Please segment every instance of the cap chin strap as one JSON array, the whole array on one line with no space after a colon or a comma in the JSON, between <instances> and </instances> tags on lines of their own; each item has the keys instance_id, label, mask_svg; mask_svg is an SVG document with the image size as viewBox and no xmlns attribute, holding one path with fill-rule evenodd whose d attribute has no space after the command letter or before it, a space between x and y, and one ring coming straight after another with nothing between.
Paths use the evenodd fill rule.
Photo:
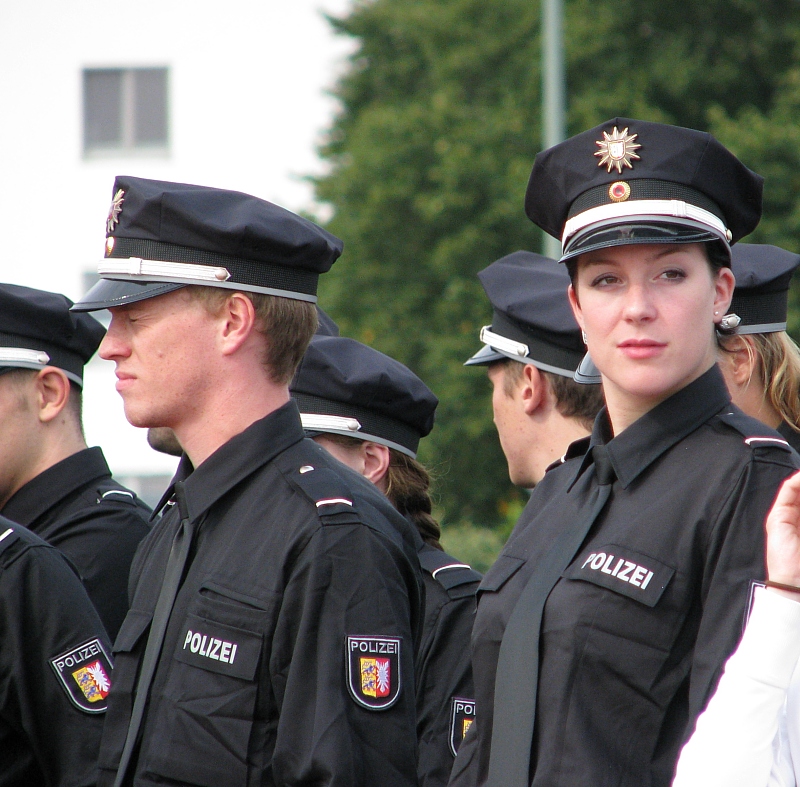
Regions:
<instances>
[{"instance_id":1,"label":"cap chin strap","mask_svg":"<svg viewBox=\"0 0 800 787\"><path fill-rule=\"evenodd\" d=\"M50 365L50 356L45 351L11 347L0 347L0 367L28 369L38 371ZM72 381L80 387L84 385L81 377L59 366L56 366Z\"/></svg>"},{"instance_id":2,"label":"cap chin strap","mask_svg":"<svg viewBox=\"0 0 800 787\"><path fill-rule=\"evenodd\" d=\"M131 258L105 258L98 265L98 275L103 276L122 276L129 277L134 280L138 277L163 277L169 280L188 280L216 282L227 281L232 276L226 268L195 264L148 260L133 257Z\"/></svg>"},{"instance_id":3,"label":"cap chin strap","mask_svg":"<svg viewBox=\"0 0 800 787\"><path fill-rule=\"evenodd\" d=\"M301 413L301 422L304 430L325 432L335 430L338 432L350 432L357 433L362 428L360 423L356 418L319 414Z\"/></svg>"},{"instance_id":4,"label":"cap chin strap","mask_svg":"<svg viewBox=\"0 0 800 787\"><path fill-rule=\"evenodd\" d=\"M529 349L528 345L516 341L500 335L491 331L491 326L482 326L480 333L480 341L489 346L497 350L512 354L521 358L527 357L529 353Z\"/></svg>"},{"instance_id":5,"label":"cap chin strap","mask_svg":"<svg viewBox=\"0 0 800 787\"><path fill-rule=\"evenodd\" d=\"M562 246L566 247L569 241L576 233L592 224L618 219L655 217L686 219L695 221L709 228L722 239L731 240L731 232L719 218L709 211L680 200L632 200L627 202L606 204L583 211L566 222L562 236Z\"/></svg>"}]
</instances>

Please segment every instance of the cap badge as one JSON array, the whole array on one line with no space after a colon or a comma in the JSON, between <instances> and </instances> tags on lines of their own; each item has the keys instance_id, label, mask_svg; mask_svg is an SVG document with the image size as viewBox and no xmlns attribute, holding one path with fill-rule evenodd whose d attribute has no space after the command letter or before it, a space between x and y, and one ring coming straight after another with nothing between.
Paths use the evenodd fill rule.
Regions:
<instances>
[{"instance_id":1,"label":"cap badge","mask_svg":"<svg viewBox=\"0 0 800 787\"><path fill-rule=\"evenodd\" d=\"M106 256L110 256L113 250L115 244L115 240L113 236L109 236L106 240Z\"/></svg>"},{"instance_id":2,"label":"cap badge","mask_svg":"<svg viewBox=\"0 0 800 787\"><path fill-rule=\"evenodd\" d=\"M628 127L624 128L621 132L615 126L611 135L604 131L603 135L604 139L595 143L600 149L593 155L600 158L598 166L606 165L609 173L615 168L620 175L624 166L633 169L631 159L641 159L634 151L642 146L634 141L639 134L628 135Z\"/></svg>"},{"instance_id":3,"label":"cap badge","mask_svg":"<svg viewBox=\"0 0 800 787\"><path fill-rule=\"evenodd\" d=\"M611 201L616 203L625 201L630 197L631 191L629 184L624 181L618 181L610 185L608 190L608 194Z\"/></svg>"},{"instance_id":4,"label":"cap badge","mask_svg":"<svg viewBox=\"0 0 800 787\"><path fill-rule=\"evenodd\" d=\"M124 201L124 192L122 189L118 189L113 198L107 219L106 225L108 234L112 232L119 221L119 216L122 209L122 204Z\"/></svg>"}]
</instances>

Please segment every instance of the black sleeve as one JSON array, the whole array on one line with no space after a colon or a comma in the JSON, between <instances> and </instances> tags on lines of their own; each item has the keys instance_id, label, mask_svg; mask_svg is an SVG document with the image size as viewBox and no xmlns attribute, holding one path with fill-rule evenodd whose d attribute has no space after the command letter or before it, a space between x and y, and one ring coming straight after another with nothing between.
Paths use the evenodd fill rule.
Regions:
<instances>
[{"instance_id":1,"label":"black sleeve","mask_svg":"<svg viewBox=\"0 0 800 787\"><path fill-rule=\"evenodd\" d=\"M127 613L128 607L127 583L132 560L139 543L150 532L143 511L132 503L122 500L104 499L91 508L82 509L60 524L58 529L44 537L48 542L59 549L77 568L85 588L113 642Z\"/></svg>"},{"instance_id":2,"label":"black sleeve","mask_svg":"<svg viewBox=\"0 0 800 787\"><path fill-rule=\"evenodd\" d=\"M701 592L702 609L690 676L689 717L691 722L685 735L691 735L696 718L704 708L715 689L726 660L733 651L742 635L751 582L765 578L764 547L764 521L782 482L794 469L787 463L766 461L754 459L746 467L719 514L706 545Z\"/></svg>"},{"instance_id":3,"label":"black sleeve","mask_svg":"<svg viewBox=\"0 0 800 787\"><path fill-rule=\"evenodd\" d=\"M0 688L2 719L0 723L0 785L23 784L69 785L73 787L87 787L96 783L96 765L103 722L103 711L111 668L108 658L110 647L100 621L79 580L61 555L51 547L16 544L5 552L0 570L0 641L2 645ZM85 676L78 670L91 668L99 679L82 690L78 681Z\"/></svg>"},{"instance_id":4,"label":"black sleeve","mask_svg":"<svg viewBox=\"0 0 800 787\"><path fill-rule=\"evenodd\" d=\"M436 579L426 584L426 607L435 593L444 597L427 623L420 654L420 664L418 671L417 727L419 735L419 762L418 773L421 787L440 787L447 784L454 763L455 753L473 717L474 693L470 655L470 641L475 609L475 583L463 589L465 596L451 599L443 588L436 588Z\"/></svg>"},{"instance_id":5,"label":"black sleeve","mask_svg":"<svg viewBox=\"0 0 800 787\"><path fill-rule=\"evenodd\" d=\"M325 525L312 536L291 570L278 619L270 660L270 672L280 713L273 762L274 783L334 787L409 787L417 784L413 648L410 598L414 598L416 573L395 543L361 524Z\"/></svg>"}]
</instances>

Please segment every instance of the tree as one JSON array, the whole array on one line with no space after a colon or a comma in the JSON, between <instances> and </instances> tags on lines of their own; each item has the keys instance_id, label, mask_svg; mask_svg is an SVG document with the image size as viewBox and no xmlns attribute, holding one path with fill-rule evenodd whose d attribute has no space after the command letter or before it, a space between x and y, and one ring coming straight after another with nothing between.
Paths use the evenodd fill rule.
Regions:
<instances>
[{"instance_id":1,"label":"tree","mask_svg":"<svg viewBox=\"0 0 800 787\"><path fill-rule=\"evenodd\" d=\"M343 107L322 150L331 172L316 182L318 198L334 208L328 228L345 240L345 253L321 286L321 302L340 324L342 331L404 361L428 383L441 400L433 434L423 442L421 457L439 473L439 503L447 523L466 522L494 527L506 523L526 496L510 484L491 420L488 386L480 370L461 367L464 360L478 348L478 329L491 320L491 311L475 274L500 256L521 248L539 250L542 235L525 217L521 206L531 166L540 145L540 10L538 4L517 0L361 0L346 19L331 21L340 33L355 38L359 46L335 91ZM617 115L665 121L714 131L755 169L774 170L762 240L784 238L791 249L791 233L800 216L797 185L800 132L796 131L800 96L797 72L798 6L795 0L715 0L689 5L671 0L566 0L566 40L570 134Z\"/></svg>"}]
</instances>

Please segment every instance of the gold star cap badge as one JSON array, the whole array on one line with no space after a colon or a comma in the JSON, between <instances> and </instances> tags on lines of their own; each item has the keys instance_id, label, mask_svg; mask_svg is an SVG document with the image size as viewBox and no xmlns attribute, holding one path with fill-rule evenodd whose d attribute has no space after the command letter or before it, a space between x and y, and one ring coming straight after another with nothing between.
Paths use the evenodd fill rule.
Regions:
<instances>
[{"instance_id":1,"label":"gold star cap badge","mask_svg":"<svg viewBox=\"0 0 800 787\"><path fill-rule=\"evenodd\" d=\"M113 198L107 219L106 225L108 234L112 232L119 221L119 216L122 210L122 205L124 201L124 193L123 189L118 189Z\"/></svg>"},{"instance_id":2,"label":"gold star cap badge","mask_svg":"<svg viewBox=\"0 0 800 787\"><path fill-rule=\"evenodd\" d=\"M634 151L642 146L634 141L639 134L628 135L628 127L624 128L621 133L615 125L611 136L603 130L603 139L595 142L600 149L593 155L601 158L597 166L606 166L609 173L615 168L618 174L622 174L623 166L633 169L632 161L641 159Z\"/></svg>"}]
</instances>

